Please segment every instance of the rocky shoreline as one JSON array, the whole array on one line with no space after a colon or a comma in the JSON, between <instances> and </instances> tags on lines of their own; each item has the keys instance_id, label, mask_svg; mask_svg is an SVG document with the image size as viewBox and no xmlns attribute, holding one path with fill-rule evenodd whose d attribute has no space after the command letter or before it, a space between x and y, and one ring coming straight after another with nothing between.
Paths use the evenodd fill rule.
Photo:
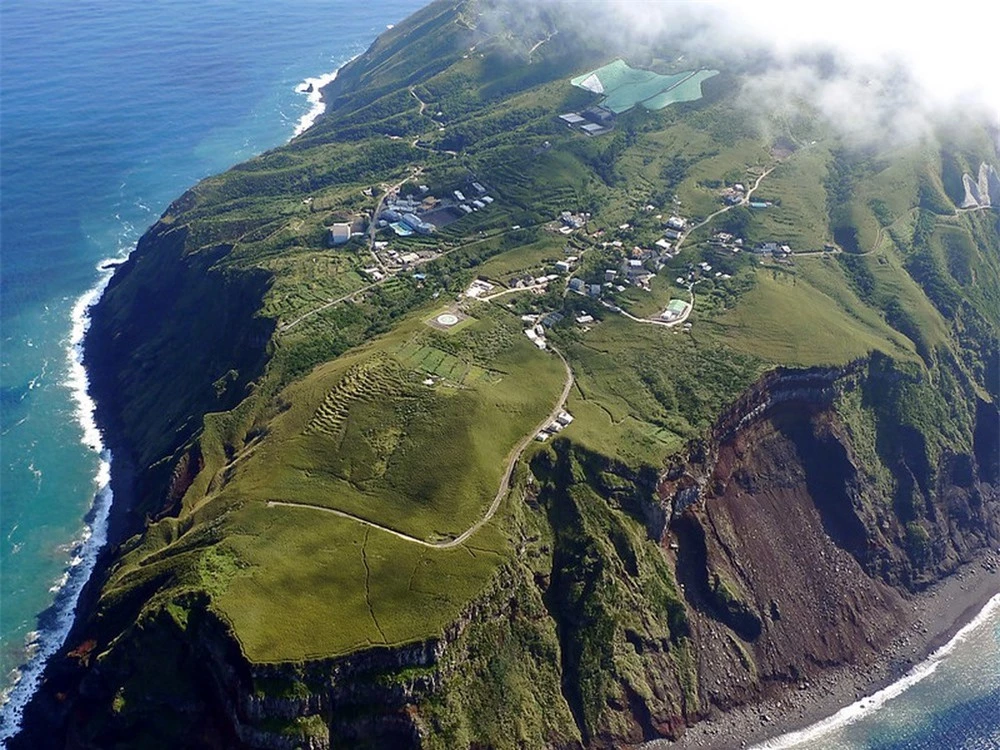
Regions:
<instances>
[{"instance_id":1,"label":"rocky shoreline","mask_svg":"<svg viewBox=\"0 0 1000 750\"><path fill-rule=\"evenodd\" d=\"M746 748L813 725L851 704L884 688L903 677L907 672L953 638L958 631L976 617L993 597L1000 594L1000 549L996 553L988 552L909 600L913 613L908 628L893 641L891 648L875 663L834 668L794 690L782 691L763 701L724 712L714 711L708 718L689 728L681 739L675 742L660 740L644 744L643 750L688 750L692 748L723 750Z\"/></svg>"}]
</instances>

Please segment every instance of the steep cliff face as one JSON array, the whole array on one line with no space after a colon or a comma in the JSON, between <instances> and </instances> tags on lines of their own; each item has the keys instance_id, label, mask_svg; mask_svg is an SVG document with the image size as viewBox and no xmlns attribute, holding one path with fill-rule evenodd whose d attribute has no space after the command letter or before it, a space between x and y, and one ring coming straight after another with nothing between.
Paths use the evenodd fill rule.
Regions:
<instances>
[{"instance_id":1,"label":"steep cliff face","mask_svg":"<svg viewBox=\"0 0 1000 750\"><path fill-rule=\"evenodd\" d=\"M999 420L995 406L979 402L966 426L965 449L936 454L934 433L888 417L921 378L879 356L842 368L775 371L765 376L719 419L711 435L691 446L653 487L646 478L568 443L557 443L554 455L537 459L532 467L541 482L518 513L519 563L510 569L503 616L473 625L444 655L438 700L416 706L432 731L426 745L516 745L511 736L530 745L609 747L678 735L710 713L793 689L833 666L866 664L883 652L916 618L910 594L1000 541L1000 503L997 472L977 459L995 443ZM498 719L485 717L480 704L500 707Z\"/></svg>"},{"instance_id":2,"label":"steep cliff face","mask_svg":"<svg viewBox=\"0 0 1000 750\"><path fill-rule=\"evenodd\" d=\"M548 39L541 51L559 53L548 67L493 57L481 64L465 53L482 38L469 4L440 0L384 36L326 91L333 115L287 147L198 186L172 206L118 271L94 314L86 349L100 411L115 453L115 535L105 574L127 580L103 590L96 576L66 648L53 662L19 747L613 747L679 735L711 713L789 689L832 665L866 663L913 619L911 596L1000 540L1000 424L993 291L968 293L980 311L955 309L965 290L942 276L951 265L988 278L997 234L983 217L967 217L981 254L928 245L921 281L947 320L930 316L926 299L907 302L934 322L926 342L916 321L898 321L874 275L858 267L857 291L874 305L861 316L873 327L883 311L915 340L922 364L876 355L842 368L773 369L667 467L623 464L569 439L556 439L519 468L494 530L505 552L498 573L436 637L297 663L251 663L232 624L211 605L237 574L242 558L214 554L226 533L209 502L226 485L237 460L266 439L267 418L293 406L274 396L275 379L293 379L398 324L414 306L460 284L482 259L455 253L425 283L334 308L292 329L314 302L343 295L337 284L299 289L288 279L315 275L317 254L329 261L320 211L375 207L361 198L373 184L395 184L412 166L465 162L409 143L425 131L423 80L452 64L477 68L429 87L450 119L486 113L493 119L466 132L486 149L500 200L531 211L499 220L505 225L551 220L567 201L599 207L615 174L615 160L640 130L565 144L566 187L520 182L529 164L510 160L528 145L535 162L571 131L553 121L564 100L538 110L532 131L512 130L500 116L512 94L583 69L584 42L566 33ZM615 397L652 384L635 410L660 413L648 426L690 436L747 382L700 391L703 380L737 383L737 375L702 349L699 362L672 388L656 388L670 363L660 358L636 368L637 379L609 380ZM326 277L368 262L367 249L357 244ZM599 363L573 359L580 393ZM262 540L276 528L264 512L252 525ZM611 144L594 173L585 150ZM367 578L342 584L345 599L367 589ZM316 223L315 233L283 232L299 222ZM262 309L284 317L281 337ZM669 344L648 337L640 355ZM609 369L633 367L609 352Z\"/></svg>"},{"instance_id":3,"label":"steep cliff face","mask_svg":"<svg viewBox=\"0 0 1000 750\"><path fill-rule=\"evenodd\" d=\"M540 484L529 486L514 523L520 555L492 596L501 600L497 616L474 621L443 654L435 697L415 703L426 746L621 746L660 737L677 737L710 713L796 689L833 666L866 664L885 652L915 621L912 593L1000 542L1000 481L992 463L978 460L995 445L1000 419L995 406L981 401L970 411L962 449L936 454L934 430L920 431L891 413L922 378L879 356L842 368L772 371L719 418L711 435L693 444L657 482L563 441L532 464Z\"/></svg>"},{"instance_id":4,"label":"steep cliff face","mask_svg":"<svg viewBox=\"0 0 1000 750\"><path fill-rule=\"evenodd\" d=\"M866 438L878 442L878 433L862 435L862 411L853 407L885 395L889 384L903 375L879 358L847 369L807 373L774 372L721 419L714 439L700 444L666 474L658 492L673 506L669 548L692 615L692 633L697 646L701 703L725 708L807 679L826 666L865 663L885 650L914 617L908 594L945 575L1000 540L1000 502L997 473L976 458L995 438L999 420L995 406L980 403L975 415L975 437L968 451L949 452L932 465L925 456L926 434L902 430L908 442L881 445L881 459L864 455ZM920 486L920 509L898 502L901 489L913 493Z\"/></svg>"},{"instance_id":5,"label":"steep cliff face","mask_svg":"<svg viewBox=\"0 0 1000 750\"><path fill-rule=\"evenodd\" d=\"M937 454L935 434L885 417L921 378L878 356L842 368L772 371L752 387L663 473L636 471L561 439L516 478L509 531L517 552L482 595L438 639L297 664L248 664L229 628L199 600L169 603L128 628L112 649L82 643L50 673L50 692L74 697L49 704L51 722L64 726L71 745L82 747L126 746L161 724L163 742L205 748L240 746L263 748L519 746L610 747L679 735L709 714L794 689L831 667L866 663L887 649L916 618L909 596L1000 541L1000 485L993 456L1000 437L1000 416L992 403L974 401L959 449ZM101 640L100 616L92 630Z\"/></svg>"},{"instance_id":6,"label":"steep cliff face","mask_svg":"<svg viewBox=\"0 0 1000 750\"><path fill-rule=\"evenodd\" d=\"M149 230L125 264L118 268L100 302L94 308L86 342L86 357L100 418L112 442L116 460L138 467L135 488L123 488L121 502L116 503L116 517L122 533L138 531L145 515L157 515L176 502L193 467L160 460L171 457L200 429L204 413L230 409L247 395L248 385L261 375L275 322L257 315L270 281L264 272L227 269L222 264L232 247L225 245L197 249L190 247L188 225L174 225L168 216ZM121 512L126 506L131 516L127 522ZM171 210L186 202L182 198Z\"/></svg>"}]
</instances>

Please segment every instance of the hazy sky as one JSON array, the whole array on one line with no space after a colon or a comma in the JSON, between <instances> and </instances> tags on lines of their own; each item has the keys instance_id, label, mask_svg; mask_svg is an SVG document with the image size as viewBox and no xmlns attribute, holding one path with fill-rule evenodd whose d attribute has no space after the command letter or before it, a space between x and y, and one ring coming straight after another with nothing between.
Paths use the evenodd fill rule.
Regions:
<instances>
[{"instance_id":1,"label":"hazy sky","mask_svg":"<svg viewBox=\"0 0 1000 750\"><path fill-rule=\"evenodd\" d=\"M1000 3L981 0L951 3L874 0L831 0L827 2L783 0L517 0L528 18L541 7L559 5L557 25L576 25L588 33L606 37L610 52L627 53L627 40L666 32L685 49L725 57L767 49L778 58L779 70L765 78L748 81L747 97L781 96L806 98L833 119L841 121L846 132L882 138L918 135L925 131L928 113L943 108L966 108L972 101L985 106L1000 126ZM815 65L805 63L801 56L825 50L833 50L843 74L833 77L819 76ZM893 70L907 69L915 86L893 86L891 96L883 86Z\"/></svg>"},{"instance_id":2,"label":"hazy sky","mask_svg":"<svg viewBox=\"0 0 1000 750\"><path fill-rule=\"evenodd\" d=\"M670 9L683 5L721 19L713 25L724 38L718 41L740 44L746 40L764 42L786 57L822 46L832 46L861 67L901 61L912 73L930 102L950 104L970 96L989 104L1000 117L1000 55L996 46L1000 38L1000 4L980 1L950 3L873 0L837 0L833 2L798 2L786 0L755 0L751 2L724 2L720 0L667 0L660 2L630 2L615 0L615 6L628 13L647 13L653 8L660 16L669 16Z\"/></svg>"}]
</instances>

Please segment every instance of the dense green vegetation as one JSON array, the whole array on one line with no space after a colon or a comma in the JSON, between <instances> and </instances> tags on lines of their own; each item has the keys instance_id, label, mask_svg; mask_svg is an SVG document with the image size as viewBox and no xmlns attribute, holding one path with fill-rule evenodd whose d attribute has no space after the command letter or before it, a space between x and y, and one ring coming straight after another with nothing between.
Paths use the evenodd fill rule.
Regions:
<instances>
[{"instance_id":1,"label":"dense green vegetation","mask_svg":"<svg viewBox=\"0 0 1000 750\"><path fill-rule=\"evenodd\" d=\"M426 705L430 746L538 746L551 737L627 736L626 708L639 697L670 718L698 713L697 674L684 596L649 524L657 477L673 454L709 431L720 413L763 373L776 366L838 365L870 357L871 381L838 405L872 482L902 524L911 561L923 571L935 558L930 501L938 465L957 450L971 450L974 399L999 401L1000 249L995 212L955 212L957 173L996 153L949 136L882 154L843 143L833 129L810 120L758 121L737 106L738 75L724 72L699 102L621 115L612 133L593 139L565 127L556 115L593 103L567 79L616 55L562 35L489 34L477 29L479 2L437 2L380 37L326 92L331 114L294 142L199 184L171 206L110 289L95 318L97 359L123 362L103 386L109 418L128 440L139 475L136 517L149 525L123 545L102 591L93 631L102 660L130 663L115 641L134 621L153 645L205 617L224 624L250 663L297 663L437 639L474 605L497 612L459 633L444 667L451 677ZM721 191L770 171L755 196L773 204L762 210L737 207L691 234L644 289L607 290L606 298L638 318L655 316L674 298L695 301L689 330L637 321L567 289L564 273L542 294L519 290L485 303L460 296L476 276L508 289L521 277L538 277L572 252L576 277L599 284L632 250L651 247L673 212L697 222L722 208ZM439 197L474 180L484 183L496 203L426 236L397 239L384 230L374 236L400 252L431 250L437 257L375 282L367 236L327 248L325 227L338 220L366 229L385 189L425 184ZM545 334L574 372L567 407L576 420L549 443L531 443L495 516L457 547L439 547L485 517L515 448L555 407L566 376L560 357L531 345L520 315L565 314ZM740 624L739 637L761 628L736 584L718 576L706 582L716 616ZM587 226L566 237L556 230L561 210L592 213ZM131 681L114 700L118 716L145 711ZM761 241L789 243L795 253L781 262L749 252ZM719 229L747 240L740 254L705 243ZM293 721L270 729L300 737L323 728ZM430 323L450 310L466 319L447 331ZM378 679L405 681L421 676L390 669ZM698 261L713 265L687 290Z\"/></svg>"}]
</instances>

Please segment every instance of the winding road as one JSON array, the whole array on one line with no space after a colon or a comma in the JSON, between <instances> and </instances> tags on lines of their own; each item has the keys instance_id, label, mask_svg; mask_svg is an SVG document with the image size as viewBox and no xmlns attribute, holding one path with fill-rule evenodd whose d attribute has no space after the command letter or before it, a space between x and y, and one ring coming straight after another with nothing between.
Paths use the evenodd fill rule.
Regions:
<instances>
[{"instance_id":1,"label":"winding road","mask_svg":"<svg viewBox=\"0 0 1000 750\"><path fill-rule=\"evenodd\" d=\"M566 380L559 398L549 415L523 438L508 455L499 487L486 513L470 527L454 538L435 542L424 540L353 514L333 508L313 504L290 501L274 500L267 501L267 507L279 507L327 513L389 534L407 542L434 549L449 549L457 547L465 542L493 518L510 489L510 482L517 462L536 434L553 421L564 408L574 382L572 370L562 353L550 345L550 350L559 358L565 369ZM714 218L739 205L745 205L764 179L776 167L772 167L761 174L740 203L725 207L711 214L698 224L693 226L678 240L677 250L692 232L711 222ZM678 320L669 322L635 317L623 310L618 310L622 315L636 322L672 327L683 323L693 310L695 299L694 291L690 289L691 301L684 315ZM287 331L303 319L331 306L347 300L359 293L379 285L375 283L313 309L282 327L281 331ZM487 302L497 297L517 291L526 291L526 288L504 290L482 299ZM374 229L370 237L372 250L374 250ZM384 199L384 194L375 213L376 217Z\"/></svg>"},{"instance_id":2,"label":"winding road","mask_svg":"<svg viewBox=\"0 0 1000 750\"><path fill-rule=\"evenodd\" d=\"M500 484L491 504L484 516L459 535L451 539L437 542L429 542L352 514L332 508L317 505L289 501L273 500L267 502L267 507L282 507L324 512L388 533L404 541L435 549L450 549L461 545L492 519L509 490L514 468L521 455L534 438L537 433L554 420L564 408L574 382L572 371L564 356L554 347L549 348L559 358L565 368L566 378L560 397L550 414L522 439L508 455Z\"/></svg>"},{"instance_id":3,"label":"winding road","mask_svg":"<svg viewBox=\"0 0 1000 750\"><path fill-rule=\"evenodd\" d=\"M726 206L710 214L703 220L686 231L678 240L675 250L679 251L681 246L690 234L711 222L714 218L731 210L739 206L744 206L749 203L753 193L759 188L763 179L776 169L778 165L776 164L763 172L756 180L752 188L747 191L745 196L738 203Z\"/></svg>"},{"instance_id":4,"label":"winding road","mask_svg":"<svg viewBox=\"0 0 1000 750\"><path fill-rule=\"evenodd\" d=\"M727 206L712 213L703 220L686 231L679 238L675 247L675 254L679 252L684 241L695 231L711 222L714 218L731 210L736 207L748 204L752 195L760 186L764 178L770 174L779 165L774 165L761 174L739 203ZM686 322L694 308L695 300L695 295L691 284L689 291L691 298L689 305L681 317L673 321L665 321L653 318L643 318L634 316L622 309L617 310L621 315L635 322L672 328Z\"/></svg>"},{"instance_id":5,"label":"winding road","mask_svg":"<svg viewBox=\"0 0 1000 750\"><path fill-rule=\"evenodd\" d=\"M671 321L667 321L650 318L642 318L634 316L623 309L619 308L618 312L625 317L635 322L649 324L658 325L669 328L673 328L683 323L687 320L694 308L695 298L693 287L689 287L689 291L691 299L684 313L678 319ZM605 307L609 306L605 303Z\"/></svg>"}]
</instances>

